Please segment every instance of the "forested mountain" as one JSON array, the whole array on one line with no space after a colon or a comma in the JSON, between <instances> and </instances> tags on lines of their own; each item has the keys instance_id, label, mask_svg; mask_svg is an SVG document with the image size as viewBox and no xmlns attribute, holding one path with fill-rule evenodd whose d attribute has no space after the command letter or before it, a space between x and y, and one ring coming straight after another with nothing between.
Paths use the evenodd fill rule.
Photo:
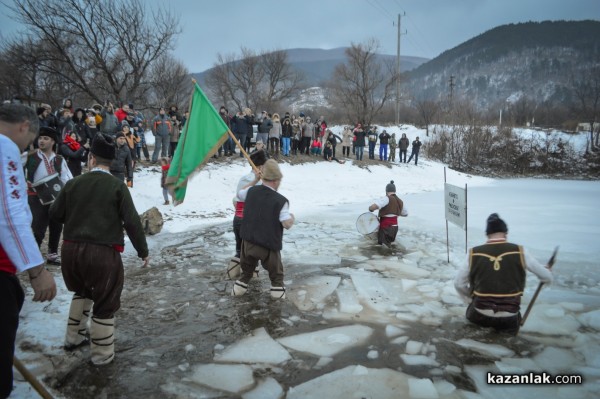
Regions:
<instances>
[{"instance_id":1,"label":"forested mountain","mask_svg":"<svg viewBox=\"0 0 600 399\"><path fill-rule=\"evenodd\" d=\"M408 72L403 80L403 92L408 98L440 100L449 97L451 78L453 97L471 99L481 108L527 98L539 104L543 102L551 104L570 101L572 81L600 66L600 21L553 21L520 23L500 26L469 40Z\"/></svg>"}]
</instances>

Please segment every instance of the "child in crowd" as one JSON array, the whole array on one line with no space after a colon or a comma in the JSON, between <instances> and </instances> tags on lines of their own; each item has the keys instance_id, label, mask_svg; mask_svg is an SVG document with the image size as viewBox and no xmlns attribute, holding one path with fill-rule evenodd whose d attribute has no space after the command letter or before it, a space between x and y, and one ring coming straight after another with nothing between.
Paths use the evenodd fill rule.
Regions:
<instances>
[{"instance_id":1,"label":"child in crowd","mask_svg":"<svg viewBox=\"0 0 600 399\"><path fill-rule=\"evenodd\" d=\"M165 201L163 205L168 205L170 204L169 197L169 193L168 188L165 182L166 180L167 174L170 167L170 158L162 157L161 160L161 184L163 195Z\"/></svg>"},{"instance_id":2,"label":"child in crowd","mask_svg":"<svg viewBox=\"0 0 600 399\"><path fill-rule=\"evenodd\" d=\"M321 142L318 138L314 138L311 145L310 150L311 154L314 155L321 155L321 149L322 145Z\"/></svg>"},{"instance_id":3,"label":"child in crowd","mask_svg":"<svg viewBox=\"0 0 600 399\"><path fill-rule=\"evenodd\" d=\"M340 160L335 157L333 153L333 146L331 142L332 141L327 140L326 145L325 143L324 156L325 160L330 161L328 162L335 161L341 164L344 164L345 162L344 160Z\"/></svg>"}]
</instances>

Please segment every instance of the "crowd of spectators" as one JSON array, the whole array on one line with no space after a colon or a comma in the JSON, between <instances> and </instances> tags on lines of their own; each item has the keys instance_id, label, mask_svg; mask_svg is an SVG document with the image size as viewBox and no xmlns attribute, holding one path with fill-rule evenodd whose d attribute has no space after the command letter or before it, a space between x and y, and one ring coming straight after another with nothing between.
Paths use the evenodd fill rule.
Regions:
<instances>
[{"instance_id":1,"label":"crowd of spectators","mask_svg":"<svg viewBox=\"0 0 600 399\"><path fill-rule=\"evenodd\" d=\"M173 156L189 113L182 115L176 105L160 108L157 114L148 118L130 103L122 103L118 108L108 101L102 105L96 104L88 108L75 107L71 99L65 99L59 109L54 112L50 104L41 104L37 109L41 127L55 128L59 135L57 153L64 157L74 176L81 174L82 164L86 162L88 151L94 136L99 132L113 136L118 144L118 155L110 171L117 176L126 180L130 187L133 183L133 173L137 162L142 160L155 164L162 158L169 159ZM396 151L399 151L399 162L407 163L407 153L410 143L404 132L399 140L385 130L379 132L377 126L364 126L360 123L345 126L340 136L330 130L323 115L315 120L301 112L298 116L287 111L282 115L265 111L256 116L249 107L232 115L223 105L219 110L220 116L247 152L258 142L264 143L271 158L277 159L302 156L321 157L327 161L341 161L337 158L353 158L362 162L366 146L368 153L368 159L386 162L396 162ZM230 136L213 157L243 155ZM144 133L149 129L155 138L154 151L150 154ZM417 163L420 144L417 138L412 144L411 156ZM336 153L340 144L342 148L342 154ZM377 144L379 148L378 158L376 152Z\"/></svg>"}]
</instances>

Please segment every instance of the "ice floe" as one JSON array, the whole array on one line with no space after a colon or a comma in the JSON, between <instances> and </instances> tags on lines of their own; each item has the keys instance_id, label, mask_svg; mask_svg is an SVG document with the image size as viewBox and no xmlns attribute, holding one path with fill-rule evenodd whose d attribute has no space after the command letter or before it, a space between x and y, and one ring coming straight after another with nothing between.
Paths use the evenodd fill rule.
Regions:
<instances>
[{"instance_id":1,"label":"ice floe","mask_svg":"<svg viewBox=\"0 0 600 399\"><path fill-rule=\"evenodd\" d=\"M214 360L221 362L258 363L279 364L288 361L291 357L287 350L284 348L267 333L264 326L252 332L251 336L244 338L227 348L221 354L215 354Z\"/></svg>"},{"instance_id":2,"label":"ice floe","mask_svg":"<svg viewBox=\"0 0 600 399\"><path fill-rule=\"evenodd\" d=\"M365 342L373 333L373 329L367 326L359 325L351 325L349 326L337 327L281 338L277 341L287 347L297 351L309 353L319 357L324 356L330 357L335 355L342 351Z\"/></svg>"}]
</instances>

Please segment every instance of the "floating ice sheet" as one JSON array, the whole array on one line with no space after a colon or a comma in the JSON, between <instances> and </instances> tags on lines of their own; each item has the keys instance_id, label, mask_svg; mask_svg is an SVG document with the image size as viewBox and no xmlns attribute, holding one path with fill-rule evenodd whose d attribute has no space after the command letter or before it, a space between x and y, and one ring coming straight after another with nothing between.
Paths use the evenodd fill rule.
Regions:
<instances>
[{"instance_id":1,"label":"floating ice sheet","mask_svg":"<svg viewBox=\"0 0 600 399\"><path fill-rule=\"evenodd\" d=\"M556 313L557 305L539 304L536 303L531 312L526 322L521 328L521 332L528 332L546 335L568 335L572 334L578 330L580 323L570 314L563 314L557 318L560 313Z\"/></svg>"},{"instance_id":2,"label":"floating ice sheet","mask_svg":"<svg viewBox=\"0 0 600 399\"><path fill-rule=\"evenodd\" d=\"M598 331L600 331L600 310L595 310L590 312L589 312L579 315L578 319L583 325L594 329Z\"/></svg>"},{"instance_id":3,"label":"floating ice sheet","mask_svg":"<svg viewBox=\"0 0 600 399\"><path fill-rule=\"evenodd\" d=\"M455 342L458 345L463 347L480 353L486 355L497 358L506 357L511 357L515 354L513 351L503 346L495 344L488 344L480 342L470 339L462 339Z\"/></svg>"},{"instance_id":4,"label":"floating ice sheet","mask_svg":"<svg viewBox=\"0 0 600 399\"><path fill-rule=\"evenodd\" d=\"M257 385L257 387L248 392L247 392L242 395L242 399L278 399L282 398L284 393L283 389L279 383L272 377L268 377Z\"/></svg>"},{"instance_id":5,"label":"floating ice sheet","mask_svg":"<svg viewBox=\"0 0 600 399\"><path fill-rule=\"evenodd\" d=\"M221 362L257 363L279 364L292 359L287 350L274 340L270 336L264 328L260 328L253 331L250 337L244 338L224 350L221 354L215 355L214 360Z\"/></svg>"},{"instance_id":6,"label":"floating ice sheet","mask_svg":"<svg viewBox=\"0 0 600 399\"><path fill-rule=\"evenodd\" d=\"M338 298L339 308L340 313L356 314L361 312L363 308L358 299L357 294L351 281L345 280L336 291L336 294Z\"/></svg>"},{"instance_id":7,"label":"floating ice sheet","mask_svg":"<svg viewBox=\"0 0 600 399\"><path fill-rule=\"evenodd\" d=\"M341 279L339 276L314 276L300 282L296 281L294 289L289 292L288 297L299 309L304 311L311 310L321 303L336 290Z\"/></svg>"},{"instance_id":8,"label":"floating ice sheet","mask_svg":"<svg viewBox=\"0 0 600 399\"><path fill-rule=\"evenodd\" d=\"M435 399L439 398L438 393L434 385L430 379L408 378L409 392L410 398L421 399Z\"/></svg>"},{"instance_id":9,"label":"floating ice sheet","mask_svg":"<svg viewBox=\"0 0 600 399\"><path fill-rule=\"evenodd\" d=\"M326 374L289 389L286 399L327 398L365 398L374 399L407 398L409 394L407 374L386 368L380 369L373 369L360 366L348 366L342 369Z\"/></svg>"},{"instance_id":10,"label":"floating ice sheet","mask_svg":"<svg viewBox=\"0 0 600 399\"><path fill-rule=\"evenodd\" d=\"M190 379L196 383L222 391L233 393L237 393L250 388L254 384L253 371L251 367L246 365L203 364L195 366L193 374Z\"/></svg>"},{"instance_id":11,"label":"floating ice sheet","mask_svg":"<svg viewBox=\"0 0 600 399\"><path fill-rule=\"evenodd\" d=\"M583 365L583 359L578 359L571 350L567 350L559 348L547 347L540 353L536 355L533 359L540 368L551 373L567 372L573 368L577 364Z\"/></svg>"},{"instance_id":12,"label":"floating ice sheet","mask_svg":"<svg viewBox=\"0 0 600 399\"><path fill-rule=\"evenodd\" d=\"M278 339L278 342L287 347L297 351L310 353L316 356L323 357L323 356L330 357L335 355L340 352L352 347L363 343L371 336L373 332L372 328L361 325L349 325L351 326L336 327L298 335L286 337Z\"/></svg>"},{"instance_id":13,"label":"floating ice sheet","mask_svg":"<svg viewBox=\"0 0 600 399\"><path fill-rule=\"evenodd\" d=\"M417 355L401 354L400 357L405 364L411 366L439 366L439 363L434 359L430 357L423 355Z\"/></svg>"}]
</instances>

